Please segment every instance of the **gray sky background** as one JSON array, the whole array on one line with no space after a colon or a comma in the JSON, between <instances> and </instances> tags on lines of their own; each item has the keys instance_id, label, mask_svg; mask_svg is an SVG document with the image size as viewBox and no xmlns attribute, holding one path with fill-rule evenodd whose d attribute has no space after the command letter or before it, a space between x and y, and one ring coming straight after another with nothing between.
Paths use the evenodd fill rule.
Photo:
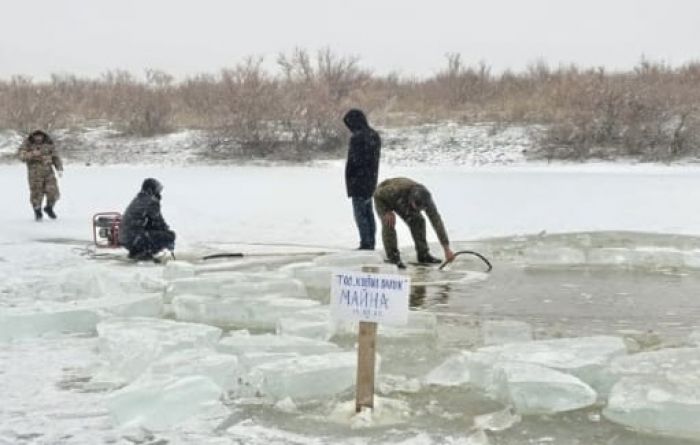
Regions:
<instances>
[{"instance_id":1,"label":"gray sky background","mask_svg":"<svg viewBox=\"0 0 700 445\"><path fill-rule=\"evenodd\" d=\"M468 64L484 60L497 71L507 68L520 69L541 58L553 65L574 62L585 66L602 65L615 69L629 68L640 60L641 55L675 64L700 59L700 0L694 0L351 0L258 0L252 1L196 0L0 0L0 78L20 73L43 79L53 72L93 76L115 67L141 74L146 67L163 69L179 77L200 72L214 72L249 55L266 55L271 61L279 51L288 51L297 46L312 49L328 47L339 53L360 56L364 66L380 72L398 71L404 74L429 75L443 66L446 52L460 52Z\"/></svg>"}]
</instances>

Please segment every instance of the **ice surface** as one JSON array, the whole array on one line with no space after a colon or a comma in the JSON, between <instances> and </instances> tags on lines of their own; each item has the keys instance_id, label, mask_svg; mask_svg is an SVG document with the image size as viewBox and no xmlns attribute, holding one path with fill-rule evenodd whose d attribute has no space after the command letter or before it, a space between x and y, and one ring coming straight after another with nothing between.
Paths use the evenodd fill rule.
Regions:
<instances>
[{"instance_id":1,"label":"ice surface","mask_svg":"<svg viewBox=\"0 0 700 445\"><path fill-rule=\"evenodd\" d=\"M516 342L522 342L531 341L533 337L532 328L528 323L515 320L485 320L482 326L482 336L484 345L497 345Z\"/></svg>"},{"instance_id":2,"label":"ice surface","mask_svg":"<svg viewBox=\"0 0 700 445\"><path fill-rule=\"evenodd\" d=\"M680 250L672 248L664 248L638 247L636 248L599 248L591 249L588 255L588 263L594 265L611 265L644 268L667 268L672 267L674 268L683 267L685 263L684 255Z\"/></svg>"},{"instance_id":3,"label":"ice surface","mask_svg":"<svg viewBox=\"0 0 700 445\"><path fill-rule=\"evenodd\" d=\"M416 394L422 389L421 382L417 379L399 375L381 374L378 378L376 387L378 392L381 394L387 395L393 393Z\"/></svg>"},{"instance_id":4,"label":"ice surface","mask_svg":"<svg viewBox=\"0 0 700 445\"><path fill-rule=\"evenodd\" d=\"M374 396L374 409L363 409L360 413L356 413L356 404L354 400L338 404L331 412L328 418L330 422L348 425L353 429L357 429L377 427L383 427L400 424L409 421L411 414L411 410L409 404L402 400Z\"/></svg>"},{"instance_id":5,"label":"ice surface","mask_svg":"<svg viewBox=\"0 0 700 445\"><path fill-rule=\"evenodd\" d=\"M259 365L252 372L258 375L261 383L260 390L262 394L277 400L289 397L295 400L302 400L321 399L338 394L352 387L355 380L357 352L338 352L326 354L302 356L280 361L276 361Z\"/></svg>"},{"instance_id":6,"label":"ice surface","mask_svg":"<svg viewBox=\"0 0 700 445\"><path fill-rule=\"evenodd\" d=\"M550 247L538 246L526 249L524 254L526 264L530 266L546 266L548 267L586 264L586 253L579 249L574 247Z\"/></svg>"},{"instance_id":7,"label":"ice surface","mask_svg":"<svg viewBox=\"0 0 700 445\"><path fill-rule=\"evenodd\" d=\"M504 431L521 422L522 418L520 414L516 413L510 406L502 410L481 415L475 416L473 420L475 429L497 432Z\"/></svg>"},{"instance_id":8,"label":"ice surface","mask_svg":"<svg viewBox=\"0 0 700 445\"><path fill-rule=\"evenodd\" d=\"M183 261L169 261L165 266L163 270L163 278L168 281L171 281L176 279L191 278L195 277L196 271L196 267L191 263Z\"/></svg>"},{"instance_id":9,"label":"ice surface","mask_svg":"<svg viewBox=\"0 0 700 445\"><path fill-rule=\"evenodd\" d=\"M127 380L133 380L149 367L156 360L172 352L187 349L205 349L213 351L221 335L221 330L215 327L160 319L142 318L115 318L101 322L96 326L99 337L99 350L101 355L107 362L113 372Z\"/></svg>"},{"instance_id":10,"label":"ice surface","mask_svg":"<svg viewBox=\"0 0 700 445\"><path fill-rule=\"evenodd\" d=\"M672 381L664 377L655 376L623 377L612 389L607 406L603 411L604 416L609 420L643 432L689 439L700 440L700 388L697 380L686 382Z\"/></svg>"},{"instance_id":11,"label":"ice surface","mask_svg":"<svg viewBox=\"0 0 700 445\"><path fill-rule=\"evenodd\" d=\"M688 340L690 344L700 347L700 329L696 329L689 335Z\"/></svg>"},{"instance_id":12,"label":"ice surface","mask_svg":"<svg viewBox=\"0 0 700 445\"><path fill-rule=\"evenodd\" d=\"M335 352L340 352L340 348L336 345L329 342L301 337L296 337L281 335L266 334L260 335L251 335L246 332L234 332L229 336L222 338L217 347L218 351L238 355L253 352L283 353L290 352L305 355L321 354Z\"/></svg>"},{"instance_id":13,"label":"ice surface","mask_svg":"<svg viewBox=\"0 0 700 445\"><path fill-rule=\"evenodd\" d=\"M501 401L514 407L519 414L527 415L536 414L550 414L569 411L591 406L596 402L597 394L592 388L577 378L573 376L541 366L527 363L509 362L501 362L494 367L494 392Z\"/></svg>"},{"instance_id":14,"label":"ice surface","mask_svg":"<svg viewBox=\"0 0 700 445\"><path fill-rule=\"evenodd\" d=\"M223 298L194 295L181 295L174 298L172 305L175 315L178 320L208 324L224 328L235 329L257 329L275 331L279 319L299 311L317 307L319 302L312 300L297 298L282 298L274 296L255 298Z\"/></svg>"},{"instance_id":15,"label":"ice surface","mask_svg":"<svg viewBox=\"0 0 700 445\"><path fill-rule=\"evenodd\" d=\"M566 246L539 246L525 249L525 263L530 266L542 267L561 266L615 266L631 268L681 268L687 266L695 269L700 263L697 253L693 251L685 251L671 247L589 247L583 246L582 248Z\"/></svg>"},{"instance_id":16,"label":"ice surface","mask_svg":"<svg viewBox=\"0 0 700 445\"><path fill-rule=\"evenodd\" d=\"M222 389L212 380L203 376L189 376L184 378L174 379L148 379L140 380L108 396L107 403L111 415L114 421L122 427L142 427L152 431L157 431L173 427L178 423L219 403L218 399L222 393Z\"/></svg>"},{"instance_id":17,"label":"ice surface","mask_svg":"<svg viewBox=\"0 0 700 445\"><path fill-rule=\"evenodd\" d=\"M320 267L341 268L345 268L350 267L355 268L359 266L369 265L378 265L385 266L384 259L381 253L377 251L358 250L358 251L341 252L320 256L313 260L313 263Z\"/></svg>"}]
</instances>

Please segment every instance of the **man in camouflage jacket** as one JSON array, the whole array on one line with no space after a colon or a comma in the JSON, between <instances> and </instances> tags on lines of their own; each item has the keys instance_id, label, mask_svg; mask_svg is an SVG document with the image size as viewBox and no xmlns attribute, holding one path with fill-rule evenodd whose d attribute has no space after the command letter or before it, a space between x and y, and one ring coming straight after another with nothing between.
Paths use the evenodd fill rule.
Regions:
<instances>
[{"instance_id":1,"label":"man in camouflage jacket","mask_svg":"<svg viewBox=\"0 0 700 445\"><path fill-rule=\"evenodd\" d=\"M47 201L44 210L50 218L55 219L54 205L60 196L59 189L54 170L55 169L61 177L63 170L62 162L50 137L44 131L36 130L29 135L18 151L18 155L21 161L25 162L27 166L30 192L30 201L35 213L35 219L39 222L42 218L42 203L45 195Z\"/></svg>"},{"instance_id":2,"label":"man in camouflage jacket","mask_svg":"<svg viewBox=\"0 0 700 445\"><path fill-rule=\"evenodd\" d=\"M418 262L428 264L441 262L430 254L426 236L426 223L421 211L425 211L432 225L443 248L446 260L451 262L454 258L454 254L450 248L448 236L440 215L430 193L425 186L407 178L392 178L384 181L378 186L374 194L374 200L377 214L382 222L382 238L388 261L395 264L401 268L405 267L400 258L395 227L396 213L404 220L410 229L416 250Z\"/></svg>"}]
</instances>

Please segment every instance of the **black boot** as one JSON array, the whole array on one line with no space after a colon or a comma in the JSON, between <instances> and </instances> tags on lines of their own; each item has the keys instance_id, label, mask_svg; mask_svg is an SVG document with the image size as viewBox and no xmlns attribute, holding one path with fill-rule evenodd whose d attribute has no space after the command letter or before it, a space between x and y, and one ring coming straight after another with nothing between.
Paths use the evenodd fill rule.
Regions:
<instances>
[{"instance_id":1,"label":"black boot","mask_svg":"<svg viewBox=\"0 0 700 445\"><path fill-rule=\"evenodd\" d=\"M395 258L393 259L389 259L385 260L385 262L391 264L395 264L398 268L399 269L406 269L406 267L404 263L402 262L400 258Z\"/></svg>"},{"instance_id":2,"label":"black boot","mask_svg":"<svg viewBox=\"0 0 700 445\"><path fill-rule=\"evenodd\" d=\"M425 264L439 264L443 261L439 259L434 257L431 254L427 253L429 254L422 255L418 257L418 263Z\"/></svg>"},{"instance_id":3,"label":"black boot","mask_svg":"<svg viewBox=\"0 0 700 445\"><path fill-rule=\"evenodd\" d=\"M40 207L38 208L34 208L34 213L36 222L37 221L41 221L43 217L43 215Z\"/></svg>"},{"instance_id":4,"label":"black boot","mask_svg":"<svg viewBox=\"0 0 700 445\"><path fill-rule=\"evenodd\" d=\"M52 219L56 219L57 216L56 215L53 210L53 207L48 205L44 208L45 213Z\"/></svg>"}]
</instances>

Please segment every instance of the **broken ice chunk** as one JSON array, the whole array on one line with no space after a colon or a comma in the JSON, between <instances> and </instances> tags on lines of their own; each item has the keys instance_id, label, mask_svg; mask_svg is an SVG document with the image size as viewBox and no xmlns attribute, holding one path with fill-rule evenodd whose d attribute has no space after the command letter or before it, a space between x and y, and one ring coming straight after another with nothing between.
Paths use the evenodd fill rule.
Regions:
<instances>
[{"instance_id":1,"label":"broken ice chunk","mask_svg":"<svg viewBox=\"0 0 700 445\"><path fill-rule=\"evenodd\" d=\"M301 281L295 279L285 278L271 278L262 282L241 282L233 284L226 284L221 286L219 296L224 297L239 297L252 298L263 297L271 295L276 295L280 297L296 297L303 298L307 296L306 289Z\"/></svg>"},{"instance_id":2,"label":"broken ice chunk","mask_svg":"<svg viewBox=\"0 0 700 445\"><path fill-rule=\"evenodd\" d=\"M240 298L222 298L194 295L182 295L175 298L172 305L176 318L180 320L207 324L230 329L250 329L275 330L279 319L299 311L317 307L319 302L312 300L297 298L282 298L274 296L254 299Z\"/></svg>"},{"instance_id":3,"label":"broken ice chunk","mask_svg":"<svg viewBox=\"0 0 700 445\"><path fill-rule=\"evenodd\" d=\"M325 303L328 303L330 296L331 280L333 272L333 268L329 267L321 267L313 265L312 266L302 267L298 267L291 270L292 276L302 282L305 286L310 297Z\"/></svg>"},{"instance_id":4,"label":"broken ice chunk","mask_svg":"<svg viewBox=\"0 0 700 445\"><path fill-rule=\"evenodd\" d=\"M497 345L509 343L531 341L533 336L532 331L532 327L527 323L521 321L511 320L486 320L482 326L483 345Z\"/></svg>"},{"instance_id":5,"label":"broken ice chunk","mask_svg":"<svg viewBox=\"0 0 700 445\"><path fill-rule=\"evenodd\" d=\"M171 352L183 349L205 349L214 350L221 334L221 329L209 326L161 319L143 318L114 318L102 322L97 325L99 352L107 361L113 371L126 380L133 380L157 359Z\"/></svg>"},{"instance_id":6,"label":"broken ice chunk","mask_svg":"<svg viewBox=\"0 0 700 445\"><path fill-rule=\"evenodd\" d=\"M335 329L330 317L330 311L328 306L319 306L317 308L296 312L279 319L276 328L277 335L286 335L306 337L318 340L329 340L334 334Z\"/></svg>"},{"instance_id":7,"label":"broken ice chunk","mask_svg":"<svg viewBox=\"0 0 700 445\"><path fill-rule=\"evenodd\" d=\"M234 284L241 280L236 274L212 274L206 276L176 279L172 281L166 290L164 301L167 303L171 303L175 296L182 295L187 295L191 294L203 296L216 296L220 295L221 287L226 284Z\"/></svg>"},{"instance_id":8,"label":"broken ice chunk","mask_svg":"<svg viewBox=\"0 0 700 445\"><path fill-rule=\"evenodd\" d=\"M69 309L65 307L57 310L44 312L30 310L4 309L0 311L0 341L8 341L16 339L39 336L51 332L90 333L94 332L96 326L99 321L99 317L95 310L79 309Z\"/></svg>"},{"instance_id":9,"label":"broken ice chunk","mask_svg":"<svg viewBox=\"0 0 700 445\"><path fill-rule=\"evenodd\" d=\"M689 382L693 379L700 386L700 348L671 348L655 351L645 352L619 357L613 360L608 369L609 379L609 387L622 377L642 376L663 377L672 381L682 381Z\"/></svg>"},{"instance_id":10,"label":"broken ice chunk","mask_svg":"<svg viewBox=\"0 0 700 445\"><path fill-rule=\"evenodd\" d=\"M222 392L221 388L209 378L202 376L189 376L178 379L158 379L154 380L146 379L140 380L108 396L107 405L113 420L122 427L140 427L155 431L159 431L168 429L182 421L216 404L220 404L218 400Z\"/></svg>"},{"instance_id":11,"label":"broken ice chunk","mask_svg":"<svg viewBox=\"0 0 700 445\"><path fill-rule=\"evenodd\" d=\"M597 394L592 388L574 376L533 364L512 362L502 362L495 365L494 384L494 389L499 399L504 403L511 404L519 414L527 415L534 414L549 414L570 411L587 407L592 405L596 402Z\"/></svg>"},{"instance_id":12,"label":"broken ice chunk","mask_svg":"<svg viewBox=\"0 0 700 445\"><path fill-rule=\"evenodd\" d=\"M687 439L700 440L700 389L696 381L690 384L670 381L662 376L623 377L612 389L607 406L603 411L603 415L609 420L626 426L642 432Z\"/></svg>"},{"instance_id":13,"label":"broken ice chunk","mask_svg":"<svg viewBox=\"0 0 700 445\"><path fill-rule=\"evenodd\" d=\"M257 374L261 383L260 390L262 394L277 400L289 397L295 400L302 400L319 399L335 395L352 387L355 380L357 354L353 352L337 352L328 354L302 356L285 360L272 362L260 365L253 370L253 374Z\"/></svg>"},{"instance_id":14,"label":"broken ice chunk","mask_svg":"<svg viewBox=\"0 0 700 445\"><path fill-rule=\"evenodd\" d=\"M429 342L434 341L437 337L437 317L435 313L424 311L409 311L406 325L398 326L380 324L378 328L378 335L382 341L414 341L421 340ZM341 336L347 337L357 335L357 331L358 327L357 323L335 323L335 334Z\"/></svg>"},{"instance_id":15,"label":"broken ice chunk","mask_svg":"<svg viewBox=\"0 0 700 445\"><path fill-rule=\"evenodd\" d=\"M491 356L493 361L514 361L535 364L555 369L572 374L597 389L606 386L607 378L605 372L608 364L613 358L627 354L626 346L622 338L609 336L594 336L590 337L567 338L525 342L486 347L478 349L477 352Z\"/></svg>"},{"instance_id":16,"label":"broken ice chunk","mask_svg":"<svg viewBox=\"0 0 700 445\"><path fill-rule=\"evenodd\" d=\"M236 334L223 338L219 343L217 347L219 351L236 355L253 352L271 352L275 353L286 352L291 352L303 355L321 354L335 352L340 352L340 348L333 343L301 337L268 334L260 335L248 335L241 333Z\"/></svg>"},{"instance_id":17,"label":"broken ice chunk","mask_svg":"<svg viewBox=\"0 0 700 445\"><path fill-rule=\"evenodd\" d=\"M235 390L238 385L238 380L244 371L237 357L233 355L217 353L207 349L188 349L180 351L175 351L159 359L150 366L147 373L158 378L181 377L199 375L208 377L225 391Z\"/></svg>"},{"instance_id":18,"label":"broken ice chunk","mask_svg":"<svg viewBox=\"0 0 700 445\"><path fill-rule=\"evenodd\" d=\"M425 383L430 385L451 386L459 386L469 383L471 378L470 365L470 360L472 353L468 352L462 352L451 356L440 365L429 372L425 379Z\"/></svg>"},{"instance_id":19,"label":"broken ice chunk","mask_svg":"<svg viewBox=\"0 0 700 445\"><path fill-rule=\"evenodd\" d=\"M295 358L299 356L299 354L294 352L247 352L238 356L241 365L248 370L250 370L258 366L263 364Z\"/></svg>"}]
</instances>

